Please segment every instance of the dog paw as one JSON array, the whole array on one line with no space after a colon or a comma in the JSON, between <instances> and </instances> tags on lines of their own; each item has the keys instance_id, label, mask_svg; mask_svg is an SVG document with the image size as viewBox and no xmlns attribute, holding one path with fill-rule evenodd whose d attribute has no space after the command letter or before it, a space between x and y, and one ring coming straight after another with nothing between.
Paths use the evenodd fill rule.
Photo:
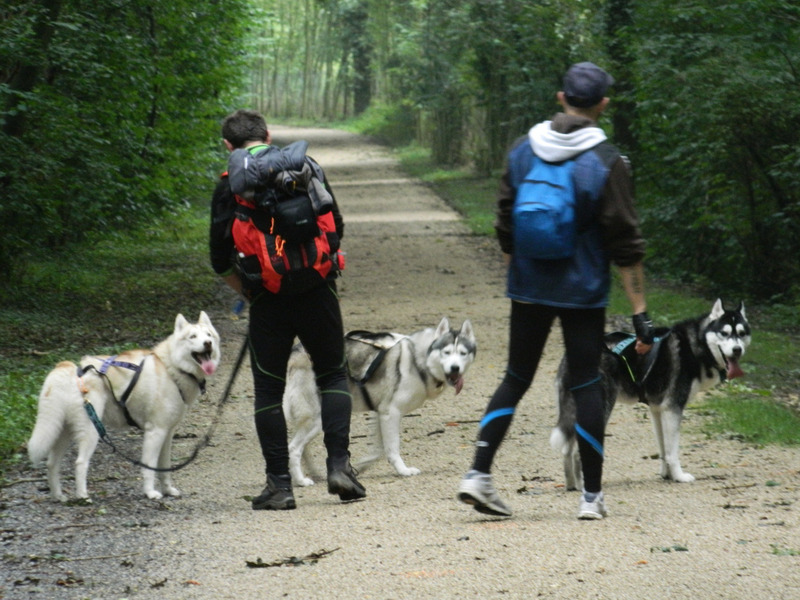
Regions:
<instances>
[{"instance_id":1,"label":"dog paw","mask_svg":"<svg viewBox=\"0 0 800 600\"><path fill-rule=\"evenodd\" d=\"M163 495L159 492L155 490L151 490L151 491L146 492L147 499L148 498L152 500L159 500L163 498Z\"/></svg>"},{"instance_id":2,"label":"dog paw","mask_svg":"<svg viewBox=\"0 0 800 600\"><path fill-rule=\"evenodd\" d=\"M91 499L88 497L76 497L72 499L68 499L65 497L61 502L68 506L89 506L93 504Z\"/></svg>"},{"instance_id":3,"label":"dog paw","mask_svg":"<svg viewBox=\"0 0 800 600\"><path fill-rule=\"evenodd\" d=\"M172 486L169 486L164 488L164 494L174 497L181 497L182 494L181 494L180 490Z\"/></svg>"},{"instance_id":4,"label":"dog paw","mask_svg":"<svg viewBox=\"0 0 800 600\"><path fill-rule=\"evenodd\" d=\"M421 473L420 469L411 467L405 467L407 468L397 470L399 474L406 477L411 476L419 475Z\"/></svg>"},{"instance_id":5,"label":"dog paw","mask_svg":"<svg viewBox=\"0 0 800 600\"><path fill-rule=\"evenodd\" d=\"M662 469L661 473L661 477L666 480L671 480L680 483L690 483L695 481L695 477L689 473L683 471L679 469L677 471L670 469L667 467Z\"/></svg>"},{"instance_id":6,"label":"dog paw","mask_svg":"<svg viewBox=\"0 0 800 600\"><path fill-rule=\"evenodd\" d=\"M301 487L306 487L314 485L315 481L310 477L306 477L301 470L299 473L292 471L291 479L294 486Z\"/></svg>"}]
</instances>

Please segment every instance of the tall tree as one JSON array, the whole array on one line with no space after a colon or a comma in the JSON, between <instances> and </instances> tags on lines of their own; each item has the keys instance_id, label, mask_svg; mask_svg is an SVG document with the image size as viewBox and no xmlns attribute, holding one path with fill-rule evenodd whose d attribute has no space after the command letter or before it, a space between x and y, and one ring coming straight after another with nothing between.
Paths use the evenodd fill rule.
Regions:
<instances>
[{"instance_id":1,"label":"tall tree","mask_svg":"<svg viewBox=\"0 0 800 600\"><path fill-rule=\"evenodd\" d=\"M614 74L615 82L613 87L614 95L612 111L613 134L614 140L624 151L635 153L637 146L634 127L636 119L636 102L634 86L635 76L635 57L632 39L633 11L631 0L607 0L606 15L606 36L608 53L610 61L609 70Z\"/></svg>"},{"instance_id":2,"label":"tall tree","mask_svg":"<svg viewBox=\"0 0 800 600\"><path fill-rule=\"evenodd\" d=\"M32 92L47 67L47 56L61 9L62 0L41 0L28 6L17 5L4 9L8 13L7 27L13 28L13 19L30 22L30 36L23 35L16 38L15 48L8 48L14 52L5 61L5 70L8 69L8 76L3 131L6 135L17 137L23 132L26 114L25 97Z\"/></svg>"}]
</instances>

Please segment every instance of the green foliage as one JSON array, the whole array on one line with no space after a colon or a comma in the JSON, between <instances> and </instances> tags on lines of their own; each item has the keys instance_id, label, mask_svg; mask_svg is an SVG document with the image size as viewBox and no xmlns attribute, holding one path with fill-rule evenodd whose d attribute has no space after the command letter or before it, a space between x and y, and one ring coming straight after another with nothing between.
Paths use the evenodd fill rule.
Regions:
<instances>
[{"instance_id":1,"label":"green foliage","mask_svg":"<svg viewBox=\"0 0 800 600\"><path fill-rule=\"evenodd\" d=\"M477 148L474 158L479 173L486 174L502 163L510 142L536 122L549 117L559 109L554 96L560 88L563 74L570 64L579 60L591 60L602 63L602 47L596 43L602 12L577 2L535 2L516 0L475 0L469 3L472 25L469 42L472 48L471 76L476 80L476 102L484 122L478 124L478 133L486 139L476 139Z\"/></svg>"},{"instance_id":2,"label":"green foliage","mask_svg":"<svg viewBox=\"0 0 800 600\"><path fill-rule=\"evenodd\" d=\"M0 460L12 456L19 451L22 443L31 433L36 413L36 404L40 385L47 371L43 368L33 371L5 373L0 375Z\"/></svg>"},{"instance_id":3,"label":"green foliage","mask_svg":"<svg viewBox=\"0 0 800 600\"><path fill-rule=\"evenodd\" d=\"M373 137L385 143L390 143L394 145L404 145L412 142L415 132L415 120L413 108L406 104L374 104L356 118L350 121L347 126L351 129Z\"/></svg>"},{"instance_id":4,"label":"green foliage","mask_svg":"<svg viewBox=\"0 0 800 600\"><path fill-rule=\"evenodd\" d=\"M56 3L59 14L28 13L21 1L17 10L8 10L3 32L10 34L0 46L0 73L31 72L26 82L12 77L7 85L0 85L0 219L5 224L0 239L0 270L7 279L20 275L28 257L59 248L94 231L123 230L138 224L150 222L168 212L180 209L201 193L195 182L208 171L219 134L217 124L239 83L244 7L233 0L190 2L150 3L101 0L87 10L70 2ZM19 50L32 47L42 48L35 61Z\"/></svg>"},{"instance_id":5,"label":"green foliage","mask_svg":"<svg viewBox=\"0 0 800 600\"><path fill-rule=\"evenodd\" d=\"M711 411L714 417L706 426L707 431L713 434L729 435L747 442L761 445L776 444L790 446L800 446L800 415L785 406L779 404L770 399L771 393L764 391L754 390L731 383L722 394L713 394L702 403L702 409Z\"/></svg>"},{"instance_id":6,"label":"green foliage","mask_svg":"<svg viewBox=\"0 0 800 600\"><path fill-rule=\"evenodd\" d=\"M795 259L800 251L800 162L800 88L796 71L800 60L800 6L778 0L751 0L744 2L654 2L641 6L638 22L638 56L639 139L643 152L636 166L644 192L640 196L647 235L651 240L651 264L681 279L710 282L719 293L744 293L763 300L797 299L800 263Z\"/></svg>"},{"instance_id":7,"label":"green foliage","mask_svg":"<svg viewBox=\"0 0 800 600\"><path fill-rule=\"evenodd\" d=\"M57 348L42 347L43 343L56 345L59 349L68 351L73 342L85 347L110 339L149 345L156 339L139 339L140 324L150 324L160 333L170 329L177 312L185 312L187 317L215 300L213 291L215 279L206 262L197 258L207 256L207 207L201 207L163 219L158 228L141 228L124 233L96 234L80 245L71 245L59 253L29 261L24 277L6 291L0 311L2 330L0 337L3 341L0 359L4 362L15 355L51 353ZM175 277L179 270L187 278L176 288ZM91 325L85 318L74 319L73 315L92 315Z\"/></svg>"}]
</instances>

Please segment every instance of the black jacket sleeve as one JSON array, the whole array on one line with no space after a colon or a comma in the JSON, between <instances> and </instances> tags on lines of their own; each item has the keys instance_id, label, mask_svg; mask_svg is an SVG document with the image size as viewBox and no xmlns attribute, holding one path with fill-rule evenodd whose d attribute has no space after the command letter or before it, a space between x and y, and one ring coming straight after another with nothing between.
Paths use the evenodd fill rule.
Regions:
<instances>
[{"instance_id":1,"label":"black jacket sleeve","mask_svg":"<svg viewBox=\"0 0 800 600\"><path fill-rule=\"evenodd\" d=\"M214 190L211 203L211 215L209 244L211 265L215 273L222 276L231 274L234 264L234 243L231 229L235 206L235 201L228 182L227 177L222 177Z\"/></svg>"}]
</instances>

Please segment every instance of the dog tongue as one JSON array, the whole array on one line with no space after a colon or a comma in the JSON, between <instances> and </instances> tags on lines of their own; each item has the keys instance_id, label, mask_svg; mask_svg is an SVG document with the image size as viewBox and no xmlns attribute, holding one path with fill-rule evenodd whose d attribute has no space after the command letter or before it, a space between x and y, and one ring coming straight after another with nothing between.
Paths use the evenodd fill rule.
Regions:
<instances>
[{"instance_id":1,"label":"dog tongue","mask_svg":"<svg viewBox=\"0 0 800 600\"><path fill-rule=\"evenodd\" d=\"M454 385L455 389L455 395L459 394L463 386L464 381L463 377L459 377L456 381Z\"/></svg>"},{"instance_id":2,"label":"dog tongue","mask_svg":"<svg viewBox=\"0 0 800 600\"><path fill-rule=\"evenodd\" d=\"M727 370L726 377L730 380L744 375L744 373L740 367L737 361L732 360L727 362Z\"/></svg>"},{"instance_id":3,"label":"dog tongue","mask_svg":"<svg viewBox=\"0 0 800 600\"><path fill-rule=\"evenodd\" d=\"M203 360L201 363L201 367L206 375L211 375L215 372L216 368L215 363L211 360Z\"/></svg>"}]
</instances>

